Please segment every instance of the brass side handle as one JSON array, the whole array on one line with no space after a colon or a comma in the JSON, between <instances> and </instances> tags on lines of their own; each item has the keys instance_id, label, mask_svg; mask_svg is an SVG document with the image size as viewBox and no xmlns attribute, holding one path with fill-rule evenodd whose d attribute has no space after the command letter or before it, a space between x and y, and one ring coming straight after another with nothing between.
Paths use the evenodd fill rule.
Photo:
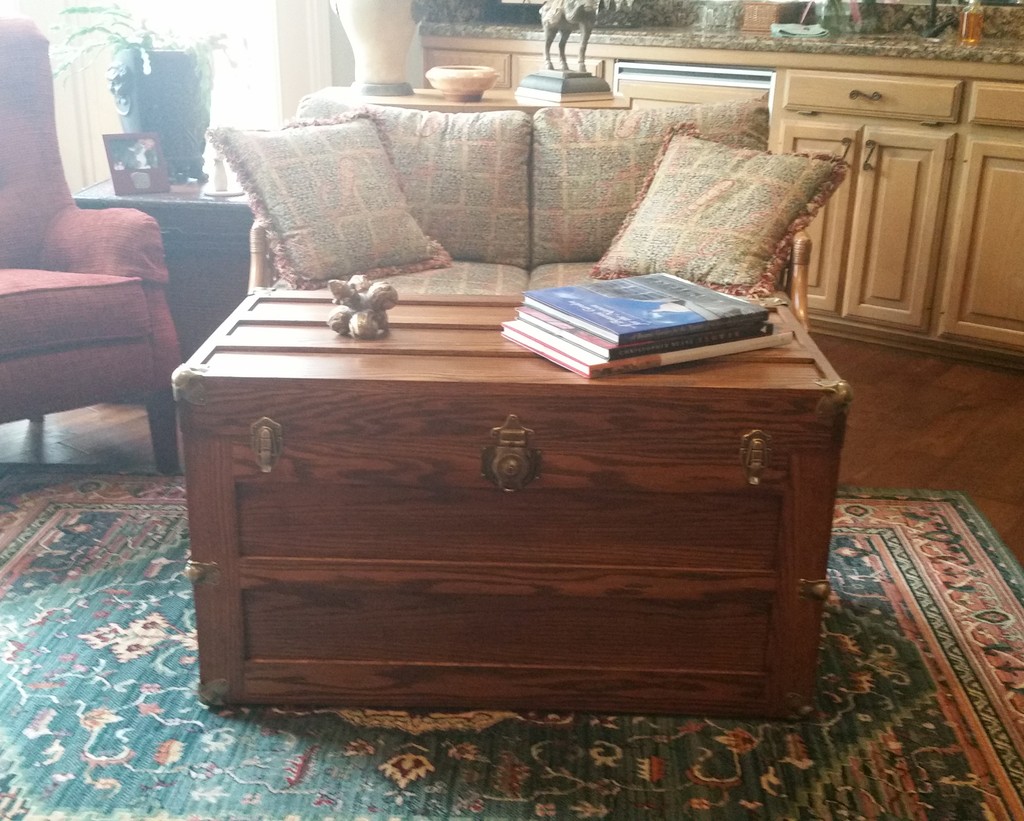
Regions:
<instances>
[{"instance_id":1,"label":"brass side handle","mask_svg":"<svg viewBox=\"0 0 1024 821\"><path fill-rule=\"evenodd\" d=\"M848 137L843 137L841 143L843 146L843 151L840 159L845 161L849 153L854 142L852 138Z\"/></svg>"},{"instance_id":2,"label":"brass side handle","mask_svg":"<svg viewBox=\"0 0 1024 821\"><path fill-rule=\"evenodd\" d=\"M491 436L499 441L496 445L487 446L482 449L482 475L503 491L512 492L520 490L539 476L540 466L540 451L528 446L529 437L533 431L524 427L516 415L510 413L503 425L492 429Z\"/></svg>"}]
</instances>

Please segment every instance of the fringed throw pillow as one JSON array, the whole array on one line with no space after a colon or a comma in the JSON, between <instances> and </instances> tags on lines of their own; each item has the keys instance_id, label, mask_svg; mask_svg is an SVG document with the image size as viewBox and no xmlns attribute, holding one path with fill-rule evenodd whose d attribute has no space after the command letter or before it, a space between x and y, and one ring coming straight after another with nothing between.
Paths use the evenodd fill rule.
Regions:
<instances>
[{"instance_id":1,"label":"fringed throw pillow","mask_svg":"<svg viewBox=\"0 0 1024 821\"><path fill-rule=\"evenodd\" d=\"M592 277L608 279L658 272L670 273L728 292L758 297L772 293L777 276L789 257L794 235L809 223L844 178L848 165L831 155L772 154L757 150L732 148L700 138L692 128L670 129L656 167L607 252L592 270Z\"/></svg>"},{"instance_id":2,"label":"fringed throw pillow","mask_svg":"<svg viewBox=\"0 0 1024 821\"><path fill-rule=\"evenodd\" d=\"M533 119L532 199L533 205L532 266L550 263L597 260L607 248L629 212L650 173L669 127L687 125L697 128L703 137L737 148L767 149L769 129L769 107L765 99L631 109L626 111L553 107L540 109Z\"/></svg>"},{"instance_id":3,"label":"fringed throw pillow","mask_svg":"<svg viewBox=\"0 0 1024 821\"><path fill-rule=\"evenodd\" d=\"M207 137L233 168L258 220L267 230L275 267L283 280L300 289L324 288L327 280L363 274L373 278L451 266L451 258L440 244L427 237L410 213L397 174L374 123L365 111L354 111L328 121L299 120L275 131L248 131L225 127L210 129Z\"/></svg>"}]
</instances>

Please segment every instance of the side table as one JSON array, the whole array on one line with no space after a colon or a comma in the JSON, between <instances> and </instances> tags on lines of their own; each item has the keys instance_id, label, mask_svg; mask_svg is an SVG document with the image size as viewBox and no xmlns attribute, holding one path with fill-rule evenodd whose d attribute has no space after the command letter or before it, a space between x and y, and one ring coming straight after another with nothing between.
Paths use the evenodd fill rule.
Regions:
<instances>
[{"instance_id":1,"label":"side table","mask_svg":"<svg viewBox=\"0 0 1024 821\"><path fill-rule=\"evenodd\" d=\"M203 186L197 183L174 185L170 193L152 194L115 195L110 181L103 181L79 191L74 197L78 207L94 209L114 207L136 208L154 217L160 225L169 275L168 297L169 305L179 336L183 359L187 359L236 307L248 292L249 250L249 233L253 218L245 196L213 197L202 194Z\"/></svg>"}]
</instances>

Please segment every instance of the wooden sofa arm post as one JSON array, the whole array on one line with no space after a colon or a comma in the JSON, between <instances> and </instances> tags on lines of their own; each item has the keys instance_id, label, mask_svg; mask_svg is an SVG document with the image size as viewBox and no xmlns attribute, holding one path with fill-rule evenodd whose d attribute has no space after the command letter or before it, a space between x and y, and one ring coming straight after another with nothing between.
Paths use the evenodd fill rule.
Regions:
<instances>
[{"instance_id":1,"label":"wooden sofa arm post","mask_svg":"<svg viewBox=\"0 0 1024 821\"><path fill-rule=\"evenodd\" d=\"M268 288L272 286L272 267L268 258L269 246L266 231L258 224L254 223L249 232L250 262L248 288L250 292L259 288Z\"/></svg>"},{"instance_id":2,"label":"wooden sofa arm post","mask_svg":"<svg viewBox=\"0 0 1024 821\"><path fill-rule=\"evenodd\" d=\"M812 246L812 238L806 233L802 231L796 234L793 244L791 266L787 290L789 295L792 311L804 327L808 327L807 306L809 268Z\"/></svg>"}]
</instances>

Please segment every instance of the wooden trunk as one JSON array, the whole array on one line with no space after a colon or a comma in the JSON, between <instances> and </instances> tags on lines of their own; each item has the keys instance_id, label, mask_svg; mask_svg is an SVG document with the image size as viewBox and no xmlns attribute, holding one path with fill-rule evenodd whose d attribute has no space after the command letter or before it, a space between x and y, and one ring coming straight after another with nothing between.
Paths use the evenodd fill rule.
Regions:
<instances>
[{"instance_id":1,"label":"wooden trunk","mask_svg":"<svg viewBox=\"0 0 1024 821\"><path fill-rule=\"evenodd\" d=\"M647 372L586 381L500 338L499 323L514 314L515 302L493 298L415 298L391 310L392 335L374 343L336 336L324 323L332 306L327 295L260 293L250 296L175 376L185 450L202 696L212 702L337 704L405 708L503 708L792 716L807 710L813 695L827 554L848 392L822 355L784 307L774 320L797 330L797 341L784 347ZM510 414L531 431L525 444L511 447L513 467L539 451L539 475L517 492L503 491L482 474ZM746 467L740 448L753 439Z\"/></svg>"}]
</instances>

